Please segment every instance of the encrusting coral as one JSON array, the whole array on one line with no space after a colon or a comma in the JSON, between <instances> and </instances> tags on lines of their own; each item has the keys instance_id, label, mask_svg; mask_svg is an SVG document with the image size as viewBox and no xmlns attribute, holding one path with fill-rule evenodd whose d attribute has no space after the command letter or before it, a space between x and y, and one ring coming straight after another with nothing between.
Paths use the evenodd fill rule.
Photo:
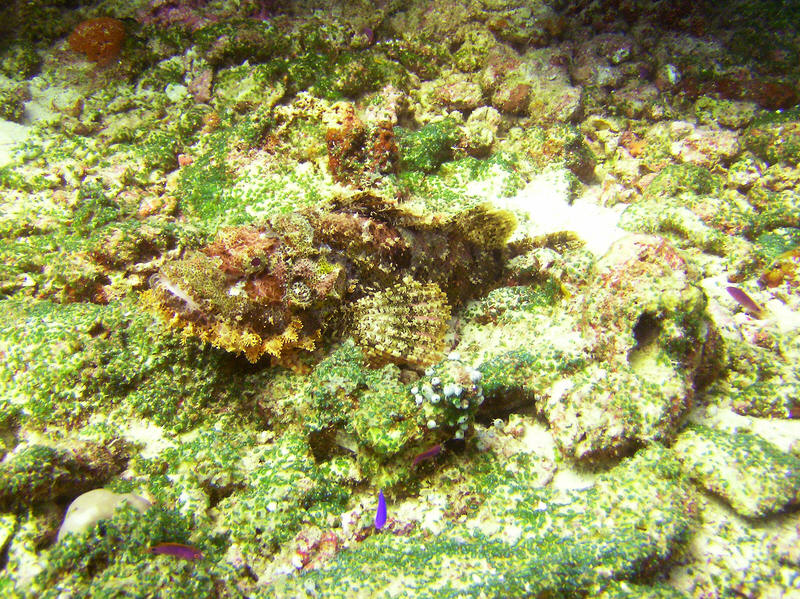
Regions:
<instances>
[{"instance_id":1,"label":"encrusting coral","mask_svg":"<svg viewBox=\"0 0 800 599\"><path fill-rule=\"evenodd\" d=\"M267 223L222 229L211 245L164 265L150 280L150 290L142 294L145 305L190 336L198 337L230 352L241 352L253 363L266 353L287 364L293 364L295 350L313 350L323 329L346 329L344 316L350 309L356 318L351 332L377 362L391 361L423 367L436 361L441 355L451 304L457 305L499 284L509 249L504 246L516 223L511 214L481 204L454 216L420 216L395 201L360 191L321 208L273 217Z\"/></svg>"},{"instance_id":2,"label":"encrusting coral","mask_svg":"<svg viewBox=\"0 0 800 599\"><path fill-rule=\"evenodd\" d=\"M69 45L72 50L85 54L89 60L96 62L100 65L109 64L120 52L125 36L125 25L120 21L110 17L99 17L84 21L75 28L68 38Z\"/></svg>"}]
</instances>

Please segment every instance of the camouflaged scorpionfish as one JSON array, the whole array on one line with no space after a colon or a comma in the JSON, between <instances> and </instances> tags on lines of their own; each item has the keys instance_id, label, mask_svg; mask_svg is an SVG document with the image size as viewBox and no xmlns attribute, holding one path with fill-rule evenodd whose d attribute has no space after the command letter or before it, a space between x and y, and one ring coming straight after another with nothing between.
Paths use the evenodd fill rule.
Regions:
<instances>
[{"instance_id":1,"label":"camouflaged scorpionfish","mask_svg":"<svg viewBox=\"0 0 800 599\"><path fill-rule=\"evenodd\" d=\"M421 367L441 359L451 308L498 285L509 253L506 243L517 222L511 214L482 204L453 216L418 215L396 203L363 191L318 208L272 217L269 222L222 229L212 244L167 263L150 280L150 288L142 297L147 306L184 332L231 352L242 352L253 363L267 353L280 363L293 364L296 350L312 350L323 331L340 331L352 335L374 362L391 362Z\"/></svg>"}]
</instances>

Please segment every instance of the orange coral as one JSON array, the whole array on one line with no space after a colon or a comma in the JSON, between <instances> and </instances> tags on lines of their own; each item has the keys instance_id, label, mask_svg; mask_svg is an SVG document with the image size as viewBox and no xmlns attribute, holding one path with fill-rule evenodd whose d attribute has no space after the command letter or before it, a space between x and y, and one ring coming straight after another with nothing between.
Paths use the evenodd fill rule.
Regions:
<instances>
[{"instance_id":1,"label":"orange coral","mask_svg":"<svg viewBox=\"0 0 800 599\"><path fill-rule=\"evenodd\" d=\"M125 36L124 24L119 20L109 17L100 17L84 21L78 25L69 36L68 41L70 48L74 51L85 54L89 60L96 62L101 65L105 65L112 61L120 52Z\"/></svg>"}]
</instances>

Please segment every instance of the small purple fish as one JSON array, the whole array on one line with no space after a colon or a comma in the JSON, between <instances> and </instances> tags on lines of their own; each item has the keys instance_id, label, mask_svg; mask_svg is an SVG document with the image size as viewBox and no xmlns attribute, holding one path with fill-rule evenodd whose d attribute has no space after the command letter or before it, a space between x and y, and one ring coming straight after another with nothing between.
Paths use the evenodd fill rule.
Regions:
<instances>
[{"instance_id":1,"label":"small purple fish","mask_svg":"<svg viewBox=\"0 0 800 599\"><path fill-rule=\"evenodd\" d=\"M387 519L387 509L385 499L381 489L378 496L378 504L374 522L376 530L381 530L386 523Z\"/></svg>"},{"instance_id":2,"label":"small purple fish","mask_svg":"<svg viewBox=\"0 0 800 599\"><path fill-rule=\"evenodd\" d=\"M439 455L442 450L442 444L438 444L425 451L419 454L414 458L412 462L412 466L418 465L419 463L428 459L432 459Z\"/></svg>"},{"instance_id":3,"label":"small purple fish","mask_svg":"<svg viewBox=\"0 0 800 599\"><path fill-rule=\"evenodd\" d=\"M179 543L165 542L153 546L146 550L149 553L155 555L169 555L190 561L201 559L203 556L199 550L191 546Z\"/></svg>"},{"instance_id":4,"label":"small purple fish","mask_svg":"<svg viewBox=\"0 0 800 599\"><path fill-rule=\"evenodd\" d=\"M726 290L736 302L740 304L744 309L752 314L756 318L762 318L764 310L763 307L750 297L745 291L738 287L732 286L727 286Z\"/></svg>"}]
</instances>

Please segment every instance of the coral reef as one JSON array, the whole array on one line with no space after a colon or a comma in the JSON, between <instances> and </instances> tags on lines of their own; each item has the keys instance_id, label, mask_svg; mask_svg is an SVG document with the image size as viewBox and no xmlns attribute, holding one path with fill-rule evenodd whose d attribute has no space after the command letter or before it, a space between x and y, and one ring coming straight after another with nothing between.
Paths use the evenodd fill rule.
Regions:
<instances>
[{"instance_id":1,"label":"coral reef","mask_svg":"<svg viewBox=\"0 0 800 599\"><path fill-rule=\"evenodd\" d=\"M695 426L681 433L674 446L674 450L690 476L699 480L703 487L725 499L738 514L753 518L775 513L799 502L800 459L784 452L755 435L740 430L733 434L703 426Z\"/></svg>"},{"instance_id":2,"label":"coral reef","mask_svg":"<svg viewBox=\"0 0 800 599\"><path fill-rule=\"evenodd\" d=\"M0 597L268 597L277 596L529 597L787 597L798 592L800 409L800 260L799 10L788 2L741 0L726 3L469 0L423 1L109 0L12 0L0 6L0 462Z\"/></svg>"}]
</instances>

